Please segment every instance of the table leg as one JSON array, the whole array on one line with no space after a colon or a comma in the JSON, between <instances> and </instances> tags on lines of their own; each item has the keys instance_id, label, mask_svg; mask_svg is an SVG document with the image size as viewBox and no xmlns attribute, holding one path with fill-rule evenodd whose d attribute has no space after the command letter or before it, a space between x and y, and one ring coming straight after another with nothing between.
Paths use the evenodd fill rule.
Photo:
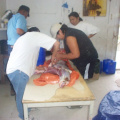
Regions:
<instances>
[{"instance_id":1,"label":"table leg","mask_svg":"<svg viewBox=\"0 0 120 120\"><path fill-rule=\"evenodd\" d=\"M28 120L28 108L27 104L23 104L24 112L24 120Z\"/></svg>"},{"instance_id":2,"label":"table leg","mask_svg":"<svg viewBox=\"0 0 120 120\"><path fill-rule=\"evenodd\" d=\"M90 104L89 109L89 113L88 118L89 116L88 120L92 120L92 117L94 105L94 101L91 101Z\"/></svg>"}]
</instances>

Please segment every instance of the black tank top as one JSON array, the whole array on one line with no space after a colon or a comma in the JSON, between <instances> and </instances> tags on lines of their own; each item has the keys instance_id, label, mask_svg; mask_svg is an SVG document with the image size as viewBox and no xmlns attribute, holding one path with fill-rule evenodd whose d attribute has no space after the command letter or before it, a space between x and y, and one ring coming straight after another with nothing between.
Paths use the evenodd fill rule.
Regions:
<instances>
[{"instance_id":1,"label":"black tank top","mask_svg":"<svg viewBox=\"0 0 120 120\"><path fill-rule=\"evenodd\" d=\"M66 53L69 53L70 51L70 50L67 45L66 43L66 39L68 36L72 36L76 38L80 52L80 57L76 59L74 59L75 61L78 60L76 61L83 60L87 60L92 59L96 58L94 59L98 58L98 54L96 50L91 41L85 33L80 30L75 29L71 28L68 28L68 29L65 34L64 44L65 46Z\"/></svg>"}]
</instances>

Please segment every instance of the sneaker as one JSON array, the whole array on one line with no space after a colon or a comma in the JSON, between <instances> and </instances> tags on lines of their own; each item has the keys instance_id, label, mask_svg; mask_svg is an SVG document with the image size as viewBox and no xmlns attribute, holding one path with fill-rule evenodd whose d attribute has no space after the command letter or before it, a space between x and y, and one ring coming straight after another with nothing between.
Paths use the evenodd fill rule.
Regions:
<instances>
[{"instance_id":1,"label":"sneaker","mask_svg":"<svg viewBox=\"0 0 120 120\"><path fill-rule=\"evenodd\" d=\"M99 79L99 75L101 74L97 73L98 74L95 73L94 72L92 80L93 79L94 80L98 80Z\"/></svg>"}]
</instances>

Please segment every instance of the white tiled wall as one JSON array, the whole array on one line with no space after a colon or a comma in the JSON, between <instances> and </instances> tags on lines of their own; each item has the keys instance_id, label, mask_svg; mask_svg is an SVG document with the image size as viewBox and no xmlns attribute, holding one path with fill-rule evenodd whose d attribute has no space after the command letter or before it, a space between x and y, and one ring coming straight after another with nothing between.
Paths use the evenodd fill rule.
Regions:
<instances>
[{"instance_id":1,"label":"white tiled wall","mask_svg":"<svg viewBox=\"0 0 120 120\"><path fill-rule=\"evenodd\" d=\"M6 0L0 0L0 19L4 13L6 9Z\"/></svg>"},{"instance_id":2,"label":"white tiled wall","mask_svg":"<svg viewBox=\"0 0 120 120\"><path fill-rule=\"evenodd\" d=\"M82 13L83 11L83 0L6 0L6 8L9 9L10 9L16 12L17 11L19 6L23 4L29 6L31 10L30 11L30 16L31 17L27 18L28 24L28 26L37 26L40 30L42 32L46 34L50 35L50 26L55 23L62 22L67 24L69 22L68 15L71 11L73 7L73 9L74 11L78 12L83 19L83 20L99 27L101 31L91 39L97 50L99 54L99 58L102 60L106 58L115 59L115 56L117 44L117 35L118 25L119 7L120 1L118 0L107 0L107 9L106 16L100 17L83 17ZM62 5L62 4L66 2L67 2L69 7L68 9L63 8Z\"/></svg>"}]
</instances>

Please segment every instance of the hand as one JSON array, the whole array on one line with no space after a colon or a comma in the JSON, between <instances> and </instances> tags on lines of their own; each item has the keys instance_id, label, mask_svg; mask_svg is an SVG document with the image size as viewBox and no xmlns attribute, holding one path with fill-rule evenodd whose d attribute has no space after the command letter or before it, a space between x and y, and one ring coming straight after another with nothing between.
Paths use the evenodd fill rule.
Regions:
<instances>
[{"instance_id":1,"label":"hand","mask_svg":"<svg viewBox=\"0 0 120 120\"><path fill-rule=\"evenodd\" d=\"M36 69L37 70L45 70L45 67L43 66L39 66L41 67L37 66Z\"/></svg>"},{"instance_id":2,"label":"hand","mask_svg":"<svg viewBox=\"0 0 120 120\"><path fill-rule=\"evenodd\" d=\"M51 63L52 65L56 64L57 60L56 62L56 56L54 55L52 55L51 59Z\"/></svg>"},{"instance_id":3,"label":"hand","mask_svg":"<svg viewBox=\"0 0 120 120\"><path fill-rule=\"evenodd\" d=\"M61 55L63 55L59 53L57 54L56 55L56 61L62 60L61 59Z\"/></svg>"}]
</instances>

